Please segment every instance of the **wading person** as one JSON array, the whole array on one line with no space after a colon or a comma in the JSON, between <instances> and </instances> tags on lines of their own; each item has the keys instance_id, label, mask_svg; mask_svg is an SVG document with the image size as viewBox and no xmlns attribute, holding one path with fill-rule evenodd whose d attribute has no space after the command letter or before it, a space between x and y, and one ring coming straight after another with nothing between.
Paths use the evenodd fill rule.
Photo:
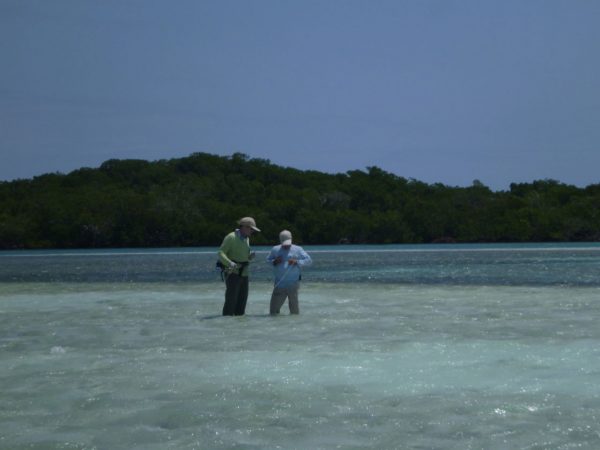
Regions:
<instances>
[{"instance_id":1,"label":"wading person","mask_svg":"<svg viewBox=\"0 0 600 450\"><path fill-rule=\"evenodd\" d=\"M270 315L278 315L287 298L289 304L290 314L299 314L299 307L298 294L301 276L301 267L312 264L311 258L302 247L292 244L292 235L290 231L284 230L279 234L280 244L273 247L266 261L273 265L274 277L274 287L270 302Z\"/></svg>"},{"instance_id":2,"label":"wading person","mask_svg":"<svg viewBox=\"0 0 600 450\"><path fill-rule=\"evenodd\" d=\"M244 315L248 296L249 284L248 276L249 274L249 262L254 257L254 253L250 249L250 237L255 232L260 232L254 219L250 217L245 217L239 220L239 228L225 236L218 253L218 257L226 276L225 280L226 284L225 301L222 314L225 316Z\"/></svg>"}]
</instances>

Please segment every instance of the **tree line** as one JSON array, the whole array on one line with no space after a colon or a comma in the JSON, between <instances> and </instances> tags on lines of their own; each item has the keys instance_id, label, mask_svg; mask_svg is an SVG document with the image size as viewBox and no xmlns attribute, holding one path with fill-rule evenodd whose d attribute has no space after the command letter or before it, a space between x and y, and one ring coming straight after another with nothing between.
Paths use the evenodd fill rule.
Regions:
<instances>
[{"instance_id":1,"label":"tree line","mask_svg":"<svg viewBox=\"0 0 600 450\"><path fill-rule=\"evenodd\" d=\"M98 168L82 168L66 174L52 173L26 179L0 183L0 249L124 247L217 246L239 217L254 216L263 232L253 238L253 244L271 245L282 228L291 229L298 244L370 243L507 242L600 241L600 183L580 188L553 180L540 180L529 183L512 183L508 191L494 192L476 179L470 187L454 187L403 178L376 167L334 174L283 167L239 153L229 156L196 153L184 158L154 161L109 159Z\"/></svg>"}]
</instances>

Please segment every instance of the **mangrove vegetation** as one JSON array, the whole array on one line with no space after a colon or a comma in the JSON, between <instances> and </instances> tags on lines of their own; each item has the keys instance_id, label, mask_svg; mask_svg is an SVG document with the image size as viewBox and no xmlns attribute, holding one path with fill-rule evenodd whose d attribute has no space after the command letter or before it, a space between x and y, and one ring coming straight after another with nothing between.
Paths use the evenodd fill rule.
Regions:
<instances>
[{"instance_id":1,"label":"mangrove vegetation","mask_svg":"<svg viewBox=\"0 0 600 450\"><path fill-rule=\"evenodd\" d=\"M134 160L109 160L97 168L83 168L66 174L52 173L31 178L0 183L0 249L123 247L217 246L226 233L235 227L236 218L253 215L263 232L253 238L253 244L273 244L280 230L286 228L293 232L298 243L309 244L365 243L508 242L600 241L600 183L581 188L551 180L540 180L529 183L512 183L508 191L493 191L477 180L468 187L454 187L403 178L376 167L334 174L283 167L238 153L228 156L196 153L184 158L154 161Z\"/></svg>"}]
</instances>

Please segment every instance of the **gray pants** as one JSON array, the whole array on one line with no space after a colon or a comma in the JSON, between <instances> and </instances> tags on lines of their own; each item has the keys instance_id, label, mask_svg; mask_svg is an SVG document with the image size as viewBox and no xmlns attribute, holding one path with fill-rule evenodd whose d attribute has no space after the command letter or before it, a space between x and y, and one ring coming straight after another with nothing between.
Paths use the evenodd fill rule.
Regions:
<instances>
[{"instance_id":1,"label":"gray pants","mask_svg":"<svg viewBox=\"0 0 600 450\"><path fill-rule=\"evenodd\" d=\"M283 288L277 287L273 290L270 303L270 314L275 315L279 314L281 308L285 302L286 299L289 299L289 304L290 314L299 314L299 307L298 296L299 284L297 284L288 288Z\"/></svg>"}]
</instances>

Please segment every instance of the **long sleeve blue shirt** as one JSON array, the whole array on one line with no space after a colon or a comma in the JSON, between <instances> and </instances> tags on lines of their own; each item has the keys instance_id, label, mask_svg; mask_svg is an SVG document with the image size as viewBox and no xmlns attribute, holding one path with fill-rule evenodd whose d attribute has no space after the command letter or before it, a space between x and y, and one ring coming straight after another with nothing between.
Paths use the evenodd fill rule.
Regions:
<instances>
[{"instance_id":1,"label":"long sleeve blue shirt","mask_svg":"<svg viewBox=\"0 0 600 450\"><path fill-rule=\"evenodd\" d=\"M280 245L274 246L267 258L267 262L273 265L274 281L275 286L279 288L289 288L299 283L301 272L301 267L312 264L312 259L302 247L292 244L288 249ZM274 266L274 262L279 257L282 261ZM295 260L298 264L290 264L289 260Z\"/></svg>"}]
</instances>

